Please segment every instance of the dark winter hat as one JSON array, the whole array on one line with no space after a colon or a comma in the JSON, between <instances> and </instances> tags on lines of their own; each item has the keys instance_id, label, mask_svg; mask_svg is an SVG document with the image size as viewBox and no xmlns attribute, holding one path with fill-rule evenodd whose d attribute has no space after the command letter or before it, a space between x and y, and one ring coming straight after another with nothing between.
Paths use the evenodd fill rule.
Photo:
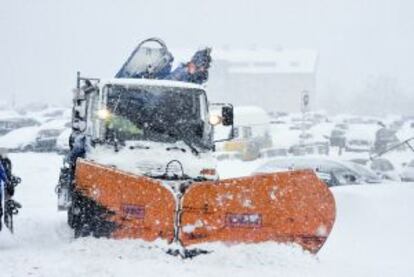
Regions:
<instances>
[{"instance_id":1,"label":"dark winter hat","mask_svg":"<svg viewBox=\"0 0 414 277\"><path fill-rule=\"evenodd\" d=\"M191 59L191 62L195 64L198 67L203 67L207 69L210 65L212 59L210 54L211 52L211 48L206 48L196 52Z\"/></svg>"}]
</instances>

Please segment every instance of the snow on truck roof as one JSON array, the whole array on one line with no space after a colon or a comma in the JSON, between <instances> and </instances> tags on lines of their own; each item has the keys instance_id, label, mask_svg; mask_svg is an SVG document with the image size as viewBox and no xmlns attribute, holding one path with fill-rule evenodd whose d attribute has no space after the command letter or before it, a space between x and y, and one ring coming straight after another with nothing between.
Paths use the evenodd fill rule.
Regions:
<instances>
[{"instance_id":1,"label":"snow on truck roof","mask_svg":"<svg viewBox=\"0 0 414 277\"><path fill-rule=\"evenodd\" d=\"M115 85L138 86L144 86L165 87L182 88L189 89L206 90L203 86L196 84L187 82L168 80L143 79L123 78L114 78L112 79L104 79L100 81L100 85L103 86L109 84Z\"/></svg>"}]
</instances>

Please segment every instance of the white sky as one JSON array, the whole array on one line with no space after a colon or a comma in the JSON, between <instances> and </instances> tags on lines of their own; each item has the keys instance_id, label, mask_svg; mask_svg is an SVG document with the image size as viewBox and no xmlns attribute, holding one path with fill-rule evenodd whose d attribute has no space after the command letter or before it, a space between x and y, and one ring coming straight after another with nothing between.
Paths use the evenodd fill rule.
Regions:
<instances>
[{"instance_id":1,"label":"white sky","mask_svg":"<svg viewBox=\"0 0 414 277\"><path fill-rule=\"evenodd\" d=\"M70 90L74 86L76 70L80 70L87 75L110 77L114 75L139 40L152 36L162 37L171 48L185 47L218 46L250 47L254 45L261 47L311 48L319 51L318 88L325 101L336 91L349 95L360 93L369 77L384 76L395 78L406 95L414 95L414 53L414 1L382 0L291 0L287 1L273 0L266 1L220 0L203 1L199 0L168 1L154 0L107 1L99 0L86 1L52 0L12 1L0 0L0 87L1 99L10 100L14 94L17 101L48 101L59 104L68 102L71 96Z\"/></svg>"}]
</instances>

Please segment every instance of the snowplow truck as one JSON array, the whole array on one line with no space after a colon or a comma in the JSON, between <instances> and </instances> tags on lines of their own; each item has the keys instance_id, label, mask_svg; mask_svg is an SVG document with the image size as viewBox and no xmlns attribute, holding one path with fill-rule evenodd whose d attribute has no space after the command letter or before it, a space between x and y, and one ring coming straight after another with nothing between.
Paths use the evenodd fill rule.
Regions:
<instances>
[{"instance_id":1,"label":"snowplow truck","mask_svg":"<svg viewBox=\"0 0 414 277\"><path fill-rule=\"evenodd\" d=\"M73 130L70 142L71 151L65 159L57 189L59 210L67 210L69 226L74 230L75 237L86 236L138 239L149 241L161 239L187 250L200 243L221 242L227 244L268 242L295 243L314 253L322 247L332 229L335 218L335 204L333 196L327 187L313 172L308 170L284 172L220 180L213 155L214 149L214 127L218 124L233 127L233 107L228 104L215 104L222 110L219 116L211 114L205 86L188 82L142 78L117 78L105 80L81 77L78 73L74 99L72 126Z\"/></svg>"}]
</instances>

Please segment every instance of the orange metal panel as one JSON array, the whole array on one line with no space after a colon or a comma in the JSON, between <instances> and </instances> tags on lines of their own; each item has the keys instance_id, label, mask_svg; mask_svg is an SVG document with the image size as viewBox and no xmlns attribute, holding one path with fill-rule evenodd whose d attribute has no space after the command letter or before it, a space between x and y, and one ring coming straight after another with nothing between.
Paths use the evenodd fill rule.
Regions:
<instances>
[{"instance_id":1,"label":"orange metal panel","mask_svg":"<svg viewBox=\"0 0 414 277\"><path fill-rule=\"evenodd\" d=\"M325 184L320 181L312 171L304 171L284 172L210 182L196 183L187 190L182 201L183 211L181 218L180 240L185 245L205 242L220 241L228 243L251 243L268 241L285 242L296 242L306 249L312 252L317 252L324 243L332 228L335 218L335 204L333 196Z\"/></svg>"},{"instance_id":2,"label":"orange metal panel","mask_svg":"<svg viewBox=\"0 0 414 277\"><path fill-rule=\"evenodd\" d=\"M107 209L116 213L108 219L117 224L116 230L112 233L112 237L117 238L139 238L144 240L151 241L160 238L172 241L174 236L174 222L176 206L176 202L173 194L158 181L145 177L127 173L113 168L96 164L96 163L84 160L78 160L76 168L76 189L86 196L90 198Z\"/></svg>"}]
</instances>

